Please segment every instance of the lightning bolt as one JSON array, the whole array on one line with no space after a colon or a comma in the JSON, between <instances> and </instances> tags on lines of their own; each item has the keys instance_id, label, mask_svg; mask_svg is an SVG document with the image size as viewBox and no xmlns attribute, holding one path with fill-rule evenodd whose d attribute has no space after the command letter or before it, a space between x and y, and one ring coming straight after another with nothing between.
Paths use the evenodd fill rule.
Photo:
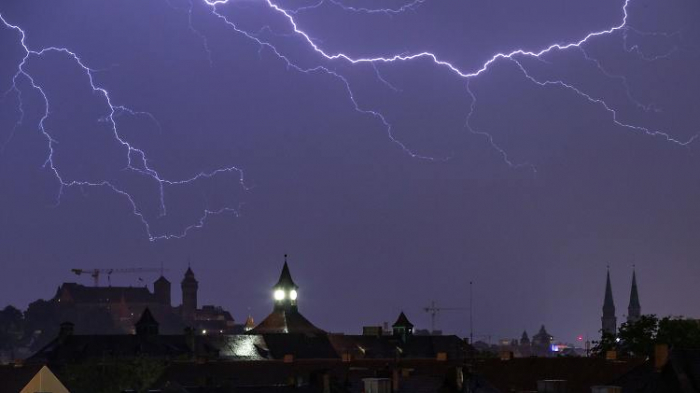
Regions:
<instances>
[{"instance_id":1,"label":"lightning bolt","mask_svg":"<svg viewBox=\"0 0 700 393\"><path fill-rule=\"evenodd\" d=\"M235 176L242 189L249 190L244 183L243 171L235 166L220 168L210 172L201 172L187 179L173 180L162 178L157 171L150 166L145 152L131 144L120 136L116 118L124 112L135 116L146 116L160 126L154 116L149 113L130 109L125 106L113 104L109 92L95 83L94 76L95 70L88 67L77 54L67 48L59 47L46 47L38 50L30 49L26 43L26 33L21 27L9 23L1 13L0 20L5 27L17 31L24 54L12 79L12 85L6 93L14 92L18 95L20 116L12 132L23 120L25 115L22 100L22 92L17 83L22 77L33 89L39 93L44 105L44 110L38 125L39 130L46 140L48 151L43 167L51 171L60 185L56 198L56 206L60 203L65 189L72 187L104 187L125 198L131 206L133 213L142 224L150 241L184 237L190 230L203 227L210 216L229 212L238 215L240 205L233 207L225 207L215 210L205 209L198 222L185 227L181 232L157 234L152 231L150 223L131 194L123 188L119 187L112 181L106 180L99 181L73 180L67 179L55 163L54 154L58 141L52 137L45 124L51 113L50 101L44 88L26 68L27 63L31 57L40 58L49 53L57 53L66 56L83 70L94 93L102 97L108 108L108 114L103 118L108 123L115 139L125 150L123 169L149 178L157 183L159 191L159 205L161 218L167 214L165 199L166 187L180 186L226 174Z\"/></svg>"},{"instance_id":2,"label":"lightning bolt","mask_svg":"<svg viewBox=\"0 0 700 393\"><path fill-rule=\"evenodd\" d=\"M656 110L652 104L643 104L632 95L626 77L609 72L601 63L586 52L585 45L597 38L622 33L623 49L629 53L634 53L644 60L653 61L671 55L675 50L656 56L646 56L637 45L629 45L628 38L630 32L642 36L658 33L644 33L628 26L628 10L631 0L625 0L621 8L621 22L606 29L590 32L578 40L552 44L536 50L522 48L511 51L494 54L479 66L470 70L462 69L432 52L402 53L371 57L355 57L342 52L332 53L322 47L322 42L314 38L302 28L295 18L297 14L328 4L354 13L394 15L415 10L428 0L415 0L397 8L368 8L347 6L337 0L323 0L311 5L288 10L272 0L260 0L262 4L285 21L290 34L276 34L267 25L257 32L245 31L219 9L234 0L202 0L213 16L232 30L258 45L260 49L270 51L289 69L308 74L326 75L341 83L354 110L377 119L385 129L389 139L411 157L429 160L446 159L426 156L412 150L394 135L394 129L387 116L379 111L360 104L349 80L338 68L344 66L358 67L369 66L381 83L396 93L402 92L382 76L380 69L393 64L425 60L445 70L464 82L467 94L471 100L464 124L465 129L475 135L483 137L493 149L497 151L507 165L514 168L528 167L535 173L536 169L531 163L514 163L488 132L476 129L470 122L477 106L477 97L470 86L470 81L484 74L494 65L501 62L512 62L526 79L543 88L553 87L564 89L607 112L616 126L685 146L694 141L698 134L684 140L675 138L667 132L625 122L615 108L600 97L596 97L581 88L562 80L536 78L523 64L523 59L534 59L547 64L546 56L556 51L579 50L587 61L593 63L606 77L620 81L629 99L641 110ZM43 166L51 171L59 182L58 203L66 187L105 187L128 200L135 216L139 218L150 240L166 239L184 237L192 230L203 227L211 216L227 213L239 214L240 205L204 210L199 220L176 233L156 233L151 229L151 225L132 195L109 180L95 182L66 179L54 161L54 150L57 143L45 125L50 113L50 102L44 89L25 67L31 57L39 58L52 51L68 57L83 70L94 93L102 97L109 109L105 121L109 124L114 138L125 150L124 169L149 178L158 185L160 217L167 215L165 197L167 188L187 185L221 176L233 176L244 190L248 190L243 180L243 171L234 166L203 172L189 178L178 180L164 179L149 163L146 153L121 137L116 119L123 114L144 117L161 129L160 124L150 113L130 109L126 106L113 104L108 91L95 82L93 75L97 71L86 66L79 56L67 48L49 47L35 50L27 47L25 30L10 23L0 13L0 20L5 27L17 31L25 55L18 65L10 88L4 95L15 93L19 101L19 117L3 150L25 118L22 94L17 82L23 78L44 100L44 111L39 123L39 130L46 140L49 152ZM296 38L320 58L325 63L313 66L299 66L275 44L265 39L263 33ZM207 36L193 26L193 1L188 0L189 7L185 10L190 30L201 39L211 65L212 55Z\"/></svg>"},{"instance_id":3,"label":"lightning bolt","mask_svg":"<svg viewBox=\"0 0 700 393\"><path fill-rule=\"evenodd\" d=\"M375 9L364 7L356 7L348 6L336 0L321 0L314 4L297 8L293 10L285 10L291 14L297 14L301 12L316 9L327 3L331 4L345 11L358 13L373 14L383 14L388 16L392 16L403 13L407 11L414 11L428 0L415 0L396 8L375 8Z\"/></svg>"},{"instance_id":4,"label":"lightning bolt","mask_svg":"<svg viewBox=\"0 0 700 393\"><path fill-rule=\"evenodd\" d=\"M641 34L656 34L654 33L642 33L628 26L628 10L631 0L625 0L621 10L622 18L618 24L603 30L591 32L579 40L566 43L554 43L539 50L517 49L510 52L496 53L479 67L472 70L463 70L451 63L442 59L434 53L426 51L412 54L399 54L375 57L353 57L342 52L330 53L324 49L306 32L301 28L295 19L295 15L299 10L319 7L325 0L311 6L293 10L287 10L271 0L263 0L269 8L287 20L291 30L312 50L327 61L344 61L352 65L368 64L372 65L414 61L421 59L427 59L437 66L445 68L459 78L468 80L479 76L488 71L490 67L500 61L515 61L527 79L541 86L555 86L569 90L589 102L596 103L611 114L614 124L620 127L640 132L650 136L659 137L676 144L684 146L689 144L698 137L697 133L686 140L676 139L665 131L652 129L622 121L616 110L603 99L594 97L573 85L562 81L539 81L532 77L518 60L520 58L531 58L543 61L545 56L555 51L563 51L571 49L583 50L584 45L594 39L619 32L623 33L625 50L639 54L646 60L655 60L660 57L649 58L643 55L638 46L629 46L626 38L630 30ZM346 79L343 79L354 105L361 113L370 113L381 119L390 134L392 141L396 142L413 157L436 159L431 157L421 157L391 136L391 125L386 121L386 117L378 112L365 109L359 110L359 106ZM533 167L527 163L516 164L509 160L503 150L494 143L493 137L486 133L472 130L467 119L466 128L479 135L486 136L491 146L495 148L504 159L505 163L512 167ZM212 12L235 28L235 25L218 11L218 7L229 3L232 0L202 0L212 8ZM605 70L600 63L586 55L587 60L596 62L600 70L609 77L621 79L628 93L629 87L624 77L613 75ZM261 45L267 46L290 66L290 60L282 55L278 49L270 43L254 38ZM345 10L355 12L367 12L372 10L342 6ZM630 93L628 97L639 107L649 109L652 105L645 105L634 99ZM415 2L394 11L403 12L423 2ZM387 13L393 10L378 9L373 11ZM236 28L236 31L252 38L249 34ZM475 103L475 95L469 90L469 94ZM471 118L473 104L467 118ZM320 67L330 73L326 67ZM304 72L309 70L298 69ZM663 55L668 56L672 52Z\"/></svg>"}]
</instances>

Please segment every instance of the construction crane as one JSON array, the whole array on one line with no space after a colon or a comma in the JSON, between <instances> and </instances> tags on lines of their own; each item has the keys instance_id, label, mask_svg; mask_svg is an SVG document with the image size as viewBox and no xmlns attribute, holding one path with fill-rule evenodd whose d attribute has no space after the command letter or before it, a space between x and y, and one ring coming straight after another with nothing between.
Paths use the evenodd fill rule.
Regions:
<instances>
[{"instance_id":1,"label":"construction crane","mask_svg":"<svg viewBox=\"0 0 700 393\"><path fill-rule=\"evenodd\" d=\"M438 314L443 311L462 310L465 308L459 307L438 307L435 301L431 301L431 305L423 309L425 312L430 314L431 318L431 332L435 332L435 321Z\"/></svg>"},{"instance_id":2,"label":"construction crane","mask_svg":"<svg viewBox=\"0 0 700 393\"><path fill-rule=\"evenodd\" d=\"M160 272L162 274L165 270L161 268L118 268L86 269L79 269L71 269L71 271L77 275L88 274L94 279L94 285L95 287L99 286L99 277L103 274L107 274L108 280L109 285L111 286L111 275L117 273L115 274L134 273L156 273Z\"/></svg>"}]
</instances>

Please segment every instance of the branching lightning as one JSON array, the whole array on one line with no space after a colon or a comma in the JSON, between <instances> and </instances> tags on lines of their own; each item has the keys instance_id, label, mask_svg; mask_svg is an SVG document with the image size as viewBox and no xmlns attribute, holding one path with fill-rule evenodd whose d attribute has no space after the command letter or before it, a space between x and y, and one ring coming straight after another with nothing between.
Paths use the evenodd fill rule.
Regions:
<instances>
[{"instance_id":1,"label":"branching lightning","mask_svg":"<svg viewBox=\"0 0 700 393\"><path fill-rule=\"evenodd\" d=\"M179 233L156 234L152 232L151 225L142 212L132 195L109 180L95 182L80 180L68 180L54 162L54 154L57 142L51 135L45 124L50 115L50 101L45 90L26 69L27 63L31 57L40 57L52 52L63 54L73 60L85 73L93 92L101 96L109 108L109 112L104 118L109 124L115 140L125 148L124 163L123 169L149 177L158 184L161 217L166 215L165 190L166 186L175 186L188 184L204 179L210 179L221 174L234 174L242 187L247 188L243 182L243 171L236 167L221 168L210 172L202 172L190 178L181 180L170 180L162 178L157 171L150 166L145 152L131 144L120 136L116 119L119 113L146 116L159 124L150 113L132 110L122 105L113 104L108 91L96 84L93 76L94 70L85 65L78 55L66 48L48 47L37 50L30 49L26 43L26 32L18 26L10 23L0 14L0 20L5 27L16 31L20 37L20 43L25 53L17 67L17 70L12 79L12 85L9 91L16 92L20 101L20 117L15 127L23 121L24 113L21 97L21 90L18 86L18 80L23 77L40 95L44 104L44 110L38 125L39 130L47 141L48 153L43 166L51 171L59 183L59 188L56 198L56 204L60 203L65 188L73 187L107 187L117 194L124 197L129 203L135 216L139 218L149 239L153 240L184 237L191 229L202 227L209 216L229 212L238 215L238 207L226 207L216 210L205 209L199 221L186 227Z\"/></svg>"},{"instance_id":2,"label":"branching lightning","mask_svg":"<svg viewBox=\"0 0 700 393\"><path fill-rule=\"evenodd\" d=\"M655 137L683 146L695 141L697 134L685 140L675 138L665 131L652 129L624 121L613 106L600 97L595 97L581 88L562 80L535 78L522 63L523 59L534 59L547 63L546 56L556 51L576 50L581 52L585 60L592 63L607 77L619 81L626 92L628 98L638 108L645 111L658 110L653 104L644 104L633 96L627 78L610 72L599 61L588 54L584 45L595 39L618 33L622 35L624 51L638 55L644 61L653 61L669 56L676 51L676 47L667 53L655 56L645 55L637 45L630 45L627 38L630 33L642 36L662 33L645 33L628 26L628 10L631 0L625 0L621 8L621 18L618 24L603 30L589 32L581 39L566 43L554 43L538 50L520 48L506 53L496 53L475 69L464 70L431 52L403 53L372 57L354 57L342 52L332 53L322 47L321 41L315 39L300 26L295 17L300 13L310 11L327 4L351 13L394 15L409 11L415 11L428 0L415 0L397 8L381 8L375 9L347 6L337 0L321 0L311 5L288 10L272 0L260 0L262 4L285 21L290 31L285 36L300 40L324 63L311 67L298 66L279 46L265 39L263 32L273 33L267 25L259 32L245 31L219 9L234 0L202 0L214 17L236 33L259 45L260 51L269 50L289 69L308 74L326 75L341 83L354 110L361 114L372 116L383 126L390 140L401 148L410 157L431 160L441 159L423 155L413 150L394 136L394 130L387 116L379 111L360 105L349 79L334 66L340 64L353 67L371 67L378 80L395 93L402 93L400 89L387 81L379 71L393 64L424 60L450 72L466 86L466 92L471 100L464 126L470 133L485 138L491 148L497 151L507 165L513 168L525 167L536 170L532 164L513 162L505 150L499 146L488 132L475 129L471 122L477 103L477 98L470 86L470 80L479 77L497 63L505 61L514 63L525 78L541 87L555 87L564 89L607 112L616 126ZM44 88L26 68L28 60L33 57L40 58L51 51L68 57L83 70L93 92L102 98L110 110L103 120L108 123L114 138L124 149L124 169L149 178L158 185L160 217L167 215L166 192L168 187L184 186L220 176L233 176L244 190L248 189L243 181L243 171L234 166L199 173L192 177L179 180L164 179L149 163L146 152L132 145L120 135L117 118L125 114L147 118L162 130L160 123L152 114L114 104L107 89L97 84L94 77L95 70L88 67L76 52L63 47L29 48L26 43L26 32L20 27L9 22L0 13L0 20L6 28L17 32L24 54L12 79L12 85L3 97L14 93L19 101L18 118L8 138L0 147L3 151L25 119L23 92L18 83L22 78L42 97L44 108L38 127L48 146L48 152L44 166L53 173L59 184L56 200L59 204L65 189L71 187L105 187L124 198L130 205L135 216L140 220L150 240L185 237L191 230L203 227L210 216L226 213L238 214L240 205L209 210L205 209L199 220L175 233L156 233L151 229L152 225L129 192L108 180L93 182L82 180L68 179L54 161L54 152L57 142L45 124L50 115L50 102ZM190 30L201 39L208 61L212 63L212 52L207 36L193 26L193 0L188 0L189 7L185 10ZM671 37L678 33L665 35Z\"/></svg>"}]
</instances>

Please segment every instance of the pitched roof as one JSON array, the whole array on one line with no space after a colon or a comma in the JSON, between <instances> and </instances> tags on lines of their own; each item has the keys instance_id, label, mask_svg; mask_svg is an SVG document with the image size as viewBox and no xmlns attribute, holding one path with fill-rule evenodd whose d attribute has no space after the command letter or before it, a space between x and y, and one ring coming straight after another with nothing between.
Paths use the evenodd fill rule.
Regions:
<instances>
[{"instance_id":1,"label":"pitched roof","mask_svg":"<svg viewBox=\"0 0 700 393\"><path fill-rule=\"evenodd\" d=\"M277 283L274 287L299 288L292 279L288 265L285 259L281 274L279 279Z\"/></svg>"},{"instance_id":2,"label":"pitched roof","mask_svg":"<svg viewBox=\"0 0 700 393\"><path fill-rule=\"evenodd\" d=\"M191 268L191 267L188 266L188 268L185 273L184 278L182 281L183 283L188 282L192 282L196 283L197 281L195 278L195 276Z\"/></svg>"},{"instance_id":3,"label":"pitched roof","mask_svg":"<svg viewBox=\"0 0 700 393\"><path fill-rule=\"evenodd\" d=\"M501 392L520 391L537 391L537 380L558 379L567 381L567 393L591 393L591 386L606 385L633 369L643 362L643 359L634 359L612 362L602 358L571 357L553 358L530 357L526 358L518 358L505 361L498 359L479 360L474 366L475 373L481 376Z\"/></svg>"},{"instance_id":4,"label":"pitched roof","mask_svg":"<svg viewBox=\"0 0 700 393\"><path fill-rule=\"evenodd\" d=\"M153 316L148 307L146 307L142 314L140 318L136 323L137 325L140 324L158 324L158 323Z\"/></svg>"},{"instance_id":5,"label":"pitched roof","mask_svg":"<svg viewBox=\"0 0 700 393\"><path fill-rule=\"evenodd\" d=\"M315 326L300 313L295 309L274 309L263 321L250 331L251 334L284 333L296 333L316 335L317 334L326 334L323 330Z\"/></svg>"},{"instance_id":6,"label":"pitched roof","mask_svg":"<svg viewBox=\"0 0 700 393\"><path fill-rule=\"evenodd\" d=\"M153 283L159 283L164 282L168 284L170 283L169 280L168 280L162 275Z\"/></svg>"},{"instance_id":7,"label":"pitched roof","mask_svg":"<svg viewBox=\"0 0 700 393\"><path fill-rule=\"evenodd\" d=\"M329 339L338 354L350 354L353 359L394 359L398 357L405 359L435 359L438 353L445 353L449 359L458 359L463 357L465 352L469 347L465 342L455 335L435 336L430 335L422 336L413 336L405 342L393 336L344 335L330 334Z\"/></svg>"},{"instance_id":8,"label":"pitched roof","mask_svg":"<svg viewBox=\"0 0 700 393\"><path fill-rule=\"evenodd\" d=\"M392 326L393 327L404 327L411 328L414 326L407 318L403 311L402 311L399 316L397 320Z\"/></svg>"},{"instance_id":9,"label":"pitched roof","mask_svg":"<svg viewBox=\"0 0 700 393\"><path fill-rule=\"evenodd\" d=\"M192 352L188 345L184 335L156 335L150 336L128 335L72 335L62 339L56 338L28 359L28 363L39 363L60 364L88 359L100 358L105 356L124 357L130 357L141 355L157 358L166 358L187 355Z\"/></svg>"}]
</instances>

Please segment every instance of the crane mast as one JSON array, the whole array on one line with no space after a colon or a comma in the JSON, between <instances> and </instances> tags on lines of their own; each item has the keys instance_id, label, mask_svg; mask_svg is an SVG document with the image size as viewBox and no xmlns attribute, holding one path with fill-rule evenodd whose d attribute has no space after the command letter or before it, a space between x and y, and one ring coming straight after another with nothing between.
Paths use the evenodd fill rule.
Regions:
<instances>
[{"instance_id":1,"label":"crane mast","mask_svg":"<svg viewBox=\"0 0 700 393\"><path fill-rule=\"evenodd\" d=\"M99 279L100 275L106 274L108 278L109 285L111 285L111 275L114 274L146 273L156 273L160 272L162 274L165 270L161 268L142 268L101 268L83 269L75 268L70 270L74 273L79 276L83 274L89 274L93 278L95 287L99 287Z\"/></svg>"},{"instance_id":2,"label":"crane mast","mask_svg":"<svg viewBox=\"0 0 700 393\"><path fill-rule=\"evenodd\" d=\"M435 301L431 301L430 306L422 308L425 312L430 314L431 318L431 333L435 331L435 324L436 318L439 313L443 311L462 310L465 308L459 307L438 307Z\"/></svg>"}]
</instances>

